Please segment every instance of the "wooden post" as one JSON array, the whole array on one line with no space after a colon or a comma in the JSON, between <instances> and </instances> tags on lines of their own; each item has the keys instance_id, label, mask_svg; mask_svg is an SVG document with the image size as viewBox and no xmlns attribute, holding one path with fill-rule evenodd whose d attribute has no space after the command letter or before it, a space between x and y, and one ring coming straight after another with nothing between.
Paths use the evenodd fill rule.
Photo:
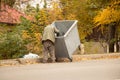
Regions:
<instances>
[{"instance_id":1,"label":"wooden post","mask_svg":"<svg viewBox=\"0 0 120 80\"><path fill-rule=\"evenodd\" d=\"M107 44L107 53L109 53L109 44Z\"/></svg>"},{"instance_id":2,"label":"wooden post","mask_svg":"<svg viewBox=\"0 0 120 80\"><path fill-rule=\"evenodd\" d=\"M114 45L114 52L117 52L117 46L115 42Z\"/></svg>"}]
</instances>

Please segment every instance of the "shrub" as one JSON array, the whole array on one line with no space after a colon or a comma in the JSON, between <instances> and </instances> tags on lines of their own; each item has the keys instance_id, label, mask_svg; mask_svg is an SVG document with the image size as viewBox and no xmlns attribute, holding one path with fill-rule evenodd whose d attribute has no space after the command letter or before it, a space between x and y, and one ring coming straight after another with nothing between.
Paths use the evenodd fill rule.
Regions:
<instances>
[{"instance_id":1,"label":"shrub","mask_svg":"<svg viewBox=\"0 0 120 80\"><path fill-rule=\"evenodd\" d=\"M26 52L27 54L27 50L25 46L21 37L19 37L21 36L17 34L12 32L6 32L8 33L1 34L0 37L0 59L6 59L13 58L17 58L22 57Z\"/></svg>"}]
</instances>

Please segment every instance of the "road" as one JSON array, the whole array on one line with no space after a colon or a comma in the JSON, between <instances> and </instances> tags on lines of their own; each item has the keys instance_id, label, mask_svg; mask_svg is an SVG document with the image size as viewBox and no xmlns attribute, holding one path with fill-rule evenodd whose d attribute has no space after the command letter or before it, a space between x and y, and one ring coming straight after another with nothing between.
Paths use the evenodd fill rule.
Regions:
<instances>
[{"instance_id":1,"label":"road","mask_svg":"<svg viewBox=\"0 0 120 80\"><path fill-rule=\"evenodd\" d=\"M4 66L0 67L0 80L120 80L120 59L113 59L109 60L99 60L83 61L78 62L64 63L53 63L41 64L43 63L37 64L28 65L12 66Z\"/></svg>"}]
</instances>

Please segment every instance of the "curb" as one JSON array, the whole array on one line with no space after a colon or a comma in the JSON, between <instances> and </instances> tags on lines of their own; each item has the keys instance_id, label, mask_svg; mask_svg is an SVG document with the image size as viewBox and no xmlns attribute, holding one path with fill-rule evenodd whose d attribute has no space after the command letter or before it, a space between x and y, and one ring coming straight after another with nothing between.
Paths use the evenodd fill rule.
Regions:
<instances>
[{"instance_id":1,"label":"curb","mask_svg":"<svg viewBox=\"0 0 120 80\"><path fill-rule=\"evenodd\" d=\"M73 61L74 61L77 62L75 61L88 60L93 60L106 59L116 59L120 58L120 53L107 53L103 54L96 54L82 55L73 55L74 57L73 56Z\"/></svg>"},{"instance_id":2,"label":"curb","mask_svg":"<svg viewBox=\"0 0 120 80\"><path fill-rule=\"evenodd\" d=\"M0 66L9 66L20 65L31 64L40 63L41 59L39 58L33 58L29 59L19 58L17 59L10 59L4 60L0 60Z\"/></svg>"},{"instance_id":3,"label":"curb","mask_svg":"<svg viewBox=\"0 0 120 80\"><path fill-rule=\"evenodd\" d=\"M87 54L83 55L73 55L73 62L76 62L88 60L94 60L107 59L118 59L119 58L120 60L120 53L107 53L105 54L91 54L87 55L89 54L85 55ZM30 59L18 58L19 59L14 59L0 60L0 66L10 66L21 65L30 64L41 63L42 62L42 58L34 58ZM61 59L57 62L69 62L69 60L65 58Z\"/></svg>"}]
</instances>

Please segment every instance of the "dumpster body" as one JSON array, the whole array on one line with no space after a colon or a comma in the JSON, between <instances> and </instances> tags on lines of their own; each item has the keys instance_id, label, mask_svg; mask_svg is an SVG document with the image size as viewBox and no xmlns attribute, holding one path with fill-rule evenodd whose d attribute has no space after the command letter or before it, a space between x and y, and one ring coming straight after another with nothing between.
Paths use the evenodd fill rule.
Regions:
<instances>
[{"instance_id":1,"label":"dumpster body","mask_svg":"<svg viewBox=\"0 0 120 80\"><path fill-rule=\"evenodd\" d=\"M56 58L70 58L68 59L72 60L72 55L76 49L80 46L80 41L78 33L77 24L77 20L64 20L62 21L57 21L53 22L56 27L60 30L60 35L58 36L56 36L55 46L55 50Z\"/></svg>"}]
</instances>

